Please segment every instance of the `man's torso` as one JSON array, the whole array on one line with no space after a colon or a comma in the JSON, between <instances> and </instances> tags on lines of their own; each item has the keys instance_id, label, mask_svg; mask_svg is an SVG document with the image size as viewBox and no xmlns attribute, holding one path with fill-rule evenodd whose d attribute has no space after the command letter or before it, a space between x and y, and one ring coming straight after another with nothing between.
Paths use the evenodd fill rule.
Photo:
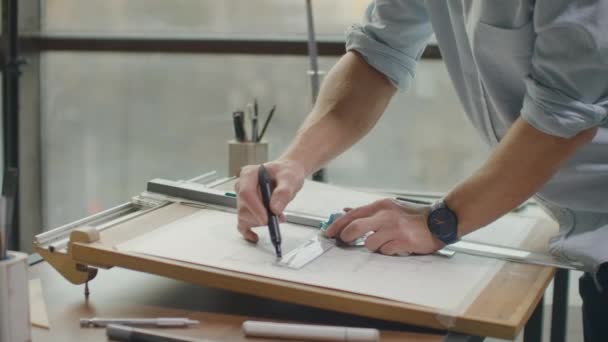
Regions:
<instances>
[{"instance_id":1,"label":"man's torso","mask_svg":"<svg viewBox=\"0 0 608 342\"><path fill-rule=\"evenodd\" d=\"M506 1L454 1L430 0L425 3L442 55L459 97L470 120L488 144L496 145L519 116L526 90L524 80L530 71L536 37L534 22L534 2L528 0ZM539 195L552 203L577 210L608 212L608 126L602 125L593 142L581 148L540 191Z\"/></svg>"}]
</instances>

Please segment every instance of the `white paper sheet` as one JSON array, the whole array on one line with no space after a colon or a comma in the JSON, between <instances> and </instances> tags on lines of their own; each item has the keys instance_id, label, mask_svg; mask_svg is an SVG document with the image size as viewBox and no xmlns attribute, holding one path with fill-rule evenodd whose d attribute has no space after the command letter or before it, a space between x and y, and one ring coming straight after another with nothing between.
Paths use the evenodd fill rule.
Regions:
<instances>
[{"instance_id":1,"label":"white paper sheet","mask_svg":"<svg viewBox=\"0 0 608 342\"><path fill-rule=\"evenodd\" d=\"M352 190L345 188L312 181L306 181L302 189L287 207L286 210L292 213L303 213L316 216L328 218L333 213L340 212L346 207L350 207L354 208L372 203L373 202L388 197L385 195L362 192Z\"/></svg>"},{"instance_id":2,"label":"white paper sheet","mask_svg":"<svg viewBox=\"0 0 608 342\"><path fill-rule=\"evenodd\" d=\"M301 269L295 270L274 266L275 257L266 226L256 229L261 238L257 246L242 239L236 229L236 216L230 213L208 210L201 211L161 227L149 233L117 246L119 250L142 253L171 259L295 282L363 294L436 308L445 313L458 314L463 312L504 263L498 260L458 254L451 259L435 256L394 257L371 253L364 249L344 249L336 247ZM315 229L291 224L282 224L283 250L288 252L318 232ZM506 217L494 224L509 232L510 227L534 224L532 218Z\"/></svg>"}]
</instances>

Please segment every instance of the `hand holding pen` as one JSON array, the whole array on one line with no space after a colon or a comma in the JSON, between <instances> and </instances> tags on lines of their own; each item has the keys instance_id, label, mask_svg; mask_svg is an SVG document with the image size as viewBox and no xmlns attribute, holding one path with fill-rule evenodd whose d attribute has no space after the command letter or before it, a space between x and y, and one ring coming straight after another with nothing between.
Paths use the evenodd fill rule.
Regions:
<instances>
[{"instance_id":1,"label":"hand holding pen","mask_svg":"<svg viewBox=\"0 0 608 342\"><path fill-rule=\"evenodd\" d=\"M235 186L235 191L237 195L238 230L246 240L254 243L258 241L258 236L252 228L263 226L268 224L268 210L261 196L259 179L261 168L259 165L251 165L243 167ZM278 217L279 222L285 222L285 217L283 213L288 204L302 187L307 174L301 164L292 161L282 160L276 160L264 164L264 168L271 179L274 186L270 199L269 204L272 214Z\"/></svg>"}]
</instances>

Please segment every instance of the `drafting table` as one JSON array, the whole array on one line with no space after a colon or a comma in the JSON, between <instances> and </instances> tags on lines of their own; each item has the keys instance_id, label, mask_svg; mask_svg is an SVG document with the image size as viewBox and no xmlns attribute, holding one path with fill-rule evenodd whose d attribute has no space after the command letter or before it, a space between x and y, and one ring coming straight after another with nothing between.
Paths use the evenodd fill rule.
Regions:
<instances>
[{"instance_id":1,"label":"drafting table","mask_svg":"<svg viewBox=\"0 0 608 342\"><path fill-rule=\"evenodd\" d=\"M145 234L163 225L179 219L200 209L179 203L174 198L183 197L191 201L200 200L200 186L189 182L177 182L158 180L149 182L147 194L162 194L167 185L175 187L169 197L140 196L127 203L100 214L39 236L37 242L37 251L67 279L76 284L81 284L93 279L100 268L120 267L163 276L191 283L237 292L265 297L269 299L347 313L363 315L372 318L444 330L446 325L438 320L438 311L425 307L331 289L307 285L146 255L117 251L114 247L122 242ZM554 272L553 267L514 263L509 262L489 281L481 293L463 313L455 316L449 330L472 335L514 338L531 316ZM551 223L539 221L540 225L521 246L531 250L543 250L548 238L553 232ZM208 183L205 188L216 188L226 185L226 181ZM311 219L301 215L296 218L301 221ZM66 241L65 231L69 233L69 241ZM219 200L229 202L231 198L223 198ZM79 229L82 225L89 228Z\"/></svg>"}]
</instances>

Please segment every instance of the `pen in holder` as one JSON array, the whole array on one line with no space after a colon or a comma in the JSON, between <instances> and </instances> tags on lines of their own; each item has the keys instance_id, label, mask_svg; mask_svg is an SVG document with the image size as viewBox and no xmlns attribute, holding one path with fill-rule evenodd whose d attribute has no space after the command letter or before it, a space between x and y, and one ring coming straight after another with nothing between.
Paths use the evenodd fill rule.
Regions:
<instances>
[{"instance_id":1,"label":"pen in holder","mask_svg":"<svg viewBox=\"0 0 608 342\"><path fill-rule=\"evenodd\" d=\"M253 142L240 142L235 140L231 140L228 142L229 146L229 176L236 176L242 167L248 165L255 165L264 163L268 161L268 155L269 145L267 141Z\"/></svg>"},{"instance_id":2,"label":"pen in holder","mask_svg":"<svg viewBox=\"0 0 608 342\"><path fill-rule=\"evenodd\" d=\"M22 342L31 341L30 329L29 296L28 273L28 258L27 254L8 251L6 259L0 260L0 342Z\"/></svg>"}]
</instances>

